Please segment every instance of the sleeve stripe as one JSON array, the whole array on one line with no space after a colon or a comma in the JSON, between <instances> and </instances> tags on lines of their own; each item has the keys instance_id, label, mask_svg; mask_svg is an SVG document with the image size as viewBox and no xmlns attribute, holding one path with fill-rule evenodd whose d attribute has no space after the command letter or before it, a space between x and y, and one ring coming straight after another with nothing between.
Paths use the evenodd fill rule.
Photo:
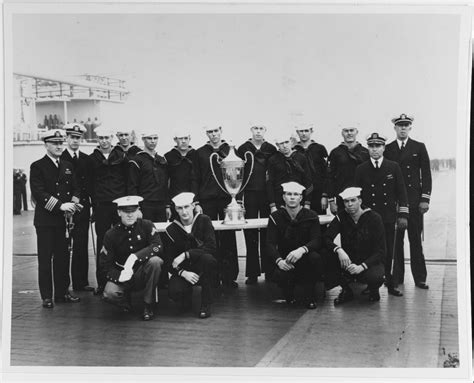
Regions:
<instances>
[{"instance_id":1,"label":"sleeve stripe","mask_svg":"<svg viewBox=\"0 0 474 383\"><path fill-rule=\"evenodd\" d=\"M270 218L275 225L276 225L276 223L273 217L270 215Z\"/></svg>"},{"instance_id":2,"label":"sleeve stripe","mask_svg":"<svg viewBox=\"0 0 474 383\"><path fill-rule=\"evenodd\" d=\"M399 210L400 213L407 213L409 212L409 208L407 207L400 207Z\"/></svg>"},{"instance_id":3,"label":"sleeve stripe","mask_svg":"<svg viewBox=\"0 0 474 383\"><path fill-rule=\"evenodd\" d=\"M425 198L430 199L431 196L428 194L422 194L422 198Z\"/></svg>"},{"instance_id":4,"label":"sleeve stripe","mask_svg":"<svg viewBox=\"0 0 474 383\"><path fill-rule=\"evenodd\" d=\"M173 242L175 242L173 238L169 233L167 229L165 229L165 231L168 236L172 241Z\"/></svg>"},{"instance_id":5,"label":"sleeve stripe","mask_svg":"<svg viewBox=\"0 0 474 383\"><path fill-rule=\"evenodd\" d=\"M54 207L58 201L55 197L51 196L45 206L46 209L50 211L52 211Z\"/></svg>"}]
</instances>

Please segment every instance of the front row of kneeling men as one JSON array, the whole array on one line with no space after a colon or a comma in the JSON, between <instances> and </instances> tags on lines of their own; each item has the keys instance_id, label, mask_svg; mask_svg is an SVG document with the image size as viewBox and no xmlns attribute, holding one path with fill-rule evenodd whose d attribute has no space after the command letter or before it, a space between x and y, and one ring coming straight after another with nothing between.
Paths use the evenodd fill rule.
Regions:
<instances>
[{"instance_id":1,"label":"front row of kneeling men","mask_svg":"<svg viewBox=\"0 0 474 383\"><path fill-rule=\"evenodd\" d=\"M348 283L355 280L366 284L370 302L380 300L379 289L384 279L384 259L386 255L385 233L380 214L362 206L361 189L356 187L347 188L340 194L346 208L336 216L322 236L317 213L301 206L304 187L294 181L282 184L284 205L269 216L267 236L267 250L274 264L273 279L282 289L287 304L295 304L295 288L298 284L303 286L303 303L309 309L316 309L315 283L324 280L332 286L341 285L342 291L333 303L340 304L354 298ZM140 218L139 204L143 198L136 196L127 196L115 200L121 221L106 233L100 258L107 281L103 295L104 300L117 305L124 311L131 311L130 293L134 290L143 290L144 309L143 320L152 320L156 290L161 274L171 274L168 284L169 297L185 309L192 308L192 286L201 285L201 303L198 318L210 317L213 286L217 286L218 255L213 224L208 216L194 212L193 193L185 192L173 198L177 217L166 229L161 238L152 222ZM334 240L339 233L341 237L341 246L335 245Z\"/></svg>"}]
</instances>

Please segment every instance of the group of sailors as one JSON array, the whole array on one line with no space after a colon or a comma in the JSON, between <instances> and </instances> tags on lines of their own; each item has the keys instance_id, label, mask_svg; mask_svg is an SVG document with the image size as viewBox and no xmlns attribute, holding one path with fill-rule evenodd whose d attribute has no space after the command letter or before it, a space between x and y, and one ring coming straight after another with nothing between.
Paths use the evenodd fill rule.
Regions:
<instances>
[{"instance_id":1,"label":"group of sailors","mask_svg":"<svg viewBox=\"0 0 474 383\"><path fill-rule=\"evenodd\" d=\"M74 291L91 291L126 311L131 311L130 291L143 288L144 320L152 319L157 287L167 286L169 297L185 310L191 307L192 285L201 285L200 319L209 317L214 287L236 288L239 269L235 234L233 230L215 231L211 220L224 219L224 211L231 198L219 184L223 185L219 164L229 153L231 146L222 138L223 130L220 126L204 127L209 142L197 149L191 148L189 131L179 130L174 133L175 146L163 156L156 153L158 133L156 129L142 132L142 149L131 142L131 132L126 130L113 132L102 125L95 129L99 146L88 156L79 149L85 130L84 125L73 123L62 129L49 130L43 137L47 155L30 165L30 183L32 196L36 203L34 220L37 236L40 294L45 308L53 308L55 302L75 303L81 300L68 290L71 283ZM248 162L245 171L250 180L238 197L245 208L245 218L269 218L267 229L244 229L246 248L245 284L254 285L262 274L280 287L288 304L296 304L295 286L303 285L302 303L309 309L316 309L315 283L322 280L328 289L339 285L343 288L334 302L337 306L354 298L349 284L355 280L368 284L364 292L372 302L380 300L379 290L384 281L390 295L402 297L399 285L404 283L404 264L403 243L406 230L410 243L411 271L417 288L428 289L426 268L422 245L423 215L428 211L431 192L430 160L424 144L409 138L414 118L403 114L392 119L397 138L387 145L386 138L375 132L367 136L367 148L357 141L358 130L354 127L342 127L343 142L328 154L326 148L312 139L313 126L300 126L295 129L299 139L295 144L291 131L277 135L275 146L265 140L266 126L251 126L251 137L235 151L243 160L249 151L254 157L252 173ZM89 222L94 222L97 242L96 275L97 288L93 288L88 278ZM320 225L319 215L325 215L328 208L335 217L327 227ZM160 234L153 223L172 221ZM115 133L119 144L111 145ZM340 243L334 241L340 233Z\"/></svg>"}]
</instances>

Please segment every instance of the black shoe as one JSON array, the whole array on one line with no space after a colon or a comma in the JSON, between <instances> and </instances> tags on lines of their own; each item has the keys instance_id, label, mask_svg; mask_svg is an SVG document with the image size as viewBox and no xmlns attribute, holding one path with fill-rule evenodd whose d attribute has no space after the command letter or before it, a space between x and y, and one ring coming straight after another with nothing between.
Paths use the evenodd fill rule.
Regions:
<instances>
[{"instance_id":1,"label":"black shoe","mask_svg":"<svg viewBox=\"0 0 474 383\"><path fill-rule=\"evenodd\" d=\"M57 297L55 297L55 302L60 303L79 303L81 299L78 297L74 296L69 293L67 293L63 296Z\"/></svg>"},{"instance_id":2,"label":"black shoe","mask_svg":"<svg viewBox=\"0 0 474 383\"><path fill-rule=\"evenodd\" d=\"M399 297L403 296L403 293L399 290L393 287L388 287L388 294Z\"/></svg>"},{"instance_id":3,"label":"black shoe","mask_svg":"<svg viewBox=\"0 0 474 383\"><path fill-rule=\"evenodd\" d=\"M122 312L125 313L129 313L133 311L133 309L131 305L131 304L128 303L120 306L119 306Z\"/></svg>"},{"instance_id":4,"label":"black shoe","mask_svg":"<svg viewBox=\"0 0 474 383\"><path fill-rule=\"evenodd\" d=\"M334 305L336 306L350 301L354 299L353 291L350 289L345 289L343 288L339 294L337 298L334 299Z\"/></svg>"},{"instance_id":5,"label":"black shoe","mask_svg":"<svg viewBox=\"0 0 474 383\"><path fill-rule=\"evenodd\" d=\"M378 288L377 290L370 290L369 293L369 301L372 302L380 301L380 296Z\"/></svg>"},{"instance_id":6,"label":"black shoe","mask_svg":"<svg viewBox=\"0 0 474 383\"><path fill-rule=\"evenodd\" d=\"M95 291L95 289L91 286L87 285L85 286L74 288L72 289L75 291Z\"/></svg>"},{"instance_id":7,"label":"black shoe","mask_svg":"<svg viewBox=\"0 0 474 383\"><path fill-rule=\"evenodd\" d=\"M317 304L315 300L309 300L307 301L306 302L306 308L312 310L317 308Z\"/></svg>"},{"instance_id":8,"label":"black shoe","mask_svg":"<svg viewBox=\"0 0 474 383\"><path fill-rule=\"evenodd\" d=\"M46 298L48 299L44 299L42 305L45 308L52 308L54 307L53 300L50 298Z\"/></svg>"},{"instance_id":9,"label":"black shoe","mask_svg":"<svg viewBox=\"0 0 474 383\"><path fill-rule=\"evenodd\" d=\"M154 315L152 308L150 304L145 304L144 311L142 317L142 318L144 321L148 321L152 319L153 319Z\"/></svg>"},{"instance_id":10,"label":"black shoe","mask_svg":"<svg viewBox=\"0 0 474 383\"><path fill-rule=\"evenodd\" d=\"M258 282L258 277L254 276L255 277L248 277L245 282L246 285L250 285L257 284Z\"/></svg>"},{"instance_id":11,"label":"black shoe","mask_svg":"<svg viewBox=\"0 0 474 383\"><path fill-rule=\"evenodd\" d=\"M207 318L211 316L210 305L201 305L201 308L200 308L198 317L201 319L203 319Z\"/></svg>"},{"instance_id":12,"label":"black shoe","mask_svg":"<svg viewBox=\"0 0 474 383\"><path fill-rule=\"evenodd\" d=\"M428 285L424 282L419 282L415 284L416 286L417 287L423 289L429 289L429 285Z\"/></svg>"},{"instance_id":13,"label":"black shoe","mask_svg":"<svg viewBox=\"0 0 474 383\"><path fill-rule=\"evenodd\" d=\"M236 281L230 280L232 281L224 280L223 279L222 284L225 288L226 287L234 289L238 288L238 283Z\"/></svg>"},{"instance_id":14,"label":"black shoe","mask_svg":"<svg viewBox=\"0 0 474 383\"><path fill-rule=\"evenodd\" d=\"M102 295L104 291L104 287L102 286L97 287L94 291L93 289L93 295L98 296L102 296Z\"/></svg>"}]
</instances>

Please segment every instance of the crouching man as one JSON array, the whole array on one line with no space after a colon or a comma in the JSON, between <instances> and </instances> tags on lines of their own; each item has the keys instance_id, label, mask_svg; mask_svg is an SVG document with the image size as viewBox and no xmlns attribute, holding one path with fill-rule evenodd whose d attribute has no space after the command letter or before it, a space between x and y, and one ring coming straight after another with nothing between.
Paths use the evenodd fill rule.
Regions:
<instances>
[{"instance_id":1,"label":"crouching man","mask_svg":"<svg viewBox=\"0 0 474 383\"><path fill-rule=\"evenodd\" d=\"M299 284L303 285L305 306L309 309L316 309L315 283L322 274L322 261L318 251L321 246L321 235L319 218L316 212L301 206L302 194L305 188L297 182L282 183L284 206L271 214L268 222L267 237L267 247L268 253L277 266L273 275L273 280L282 288L287 303L291 304L295 303L294 292L295 286Z\"/></svg>"},{"instance_id":2,"label":"crouching man","mask_svg":"<svg viewBox=\"0 0 474 383\"><path fill-rule=\"evenodd\" d=\"M107 281L103 294L103 299L107 302L117 305L127 312L131 310L130 292L134 290L143 290L143 299L144 303L143 320L150 320L154 317L153 308L156 288L164 261L161 239L152 222L144 219L140 219L139 203L144 198L137 196L126 196L113 201L117 206L120 222L106 232L104 238L100 256L104 274Z\"/></svg>"},{"instance_id":3,"label":"crouching man","mask_svg":"<svg viewBox=\"0 0 474 383\"><path fill-rule=\"evenodd\" d=\"M369 296L370 301L380 301L379 289L384 279L384 261L386 254L386 249L384 227L381 216L369 208L362 208L361 188L355 187L349 187L339 194L344 203L345 209L335 216L325 233L324 238L325 245L331 253L328 269L335 270L336 276L335 281L343 288L333 304L338 305L351 300L355 297L348 283L355 280L367 284ZM341 237L341 247L335 244L334 239L339 233Z\"/></svg>"},{"instance_id":4,"label":"crouching man","mask_svg":"<svg viewBox=\"0 0 474 383\"><path fill-rule=\"evenodd\" d=\"M210 218L203 214L194 214L194 206L193 201L195 194L188 192L183 192L172 198L178 218L171 223L166 229L166 235L164 239L167 256L172 263L170 269L171 277L169 283L169 295L171 299L179 303L186 309L192 306L192 287L198 283L201 287L201 305L198 317L203 319L211 316L212 289L210 284L217 279L217 262L214 256L216 252L216 242L214 230Z\"/></svg>"}]
</instances>

